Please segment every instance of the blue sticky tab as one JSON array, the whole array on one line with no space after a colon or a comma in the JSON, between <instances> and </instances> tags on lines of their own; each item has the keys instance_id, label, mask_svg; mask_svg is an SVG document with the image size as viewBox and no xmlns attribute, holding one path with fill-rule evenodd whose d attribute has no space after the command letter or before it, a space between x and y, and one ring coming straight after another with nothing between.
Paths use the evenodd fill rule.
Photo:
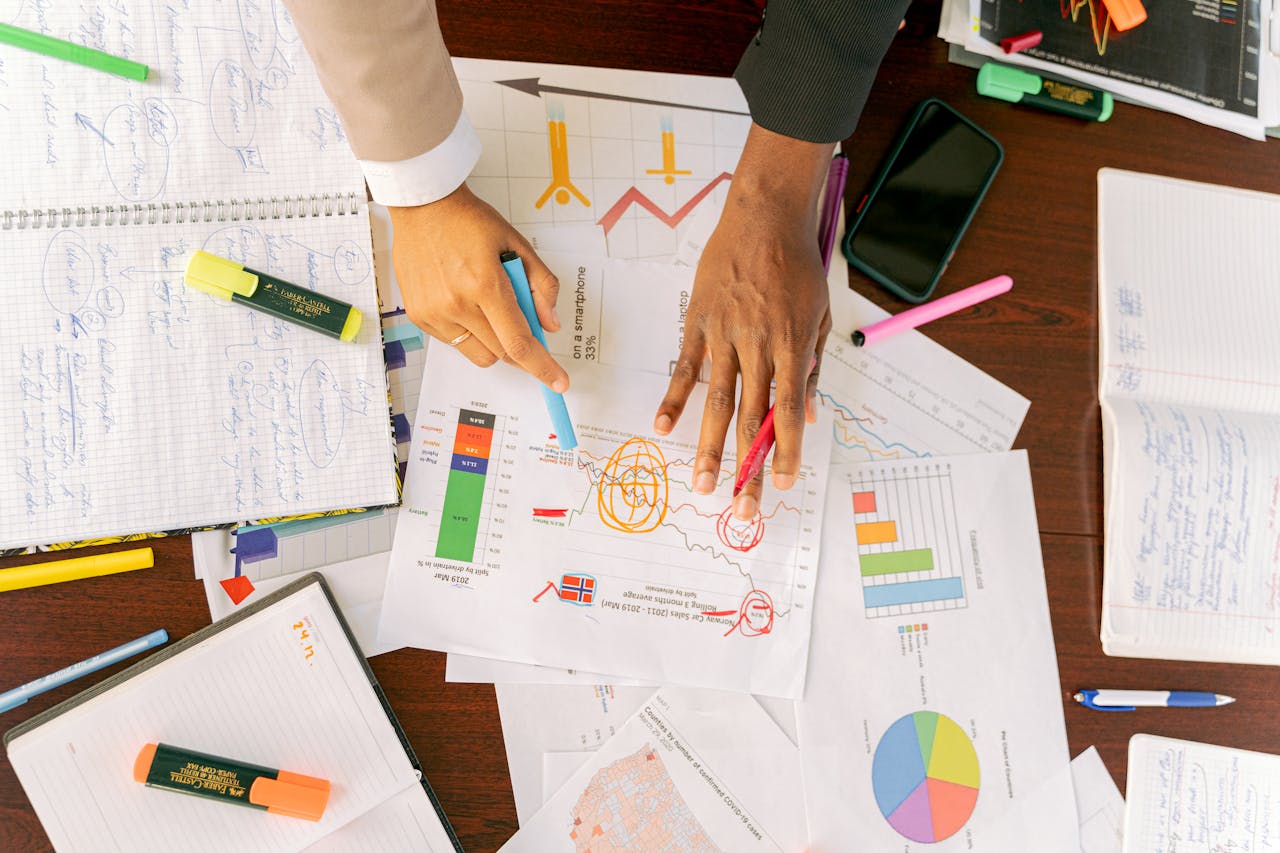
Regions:
<instances>
[{"instance_id":1,"label":"blue sticky tab","mask_svg":"<svg viewBox=\"0 0 1280 853\"><path fill-rule=\"evenodd\" d=\"M501 257L502 264L512 284L518 304L536 339L546 348L545 336L538 318L530 287L522 261L516 253L506 252ZM578 444L572 422L569 416L564 396L542 385L543 396L560 449L569 450L575 448Z\"/></svg>"}]
</instances>

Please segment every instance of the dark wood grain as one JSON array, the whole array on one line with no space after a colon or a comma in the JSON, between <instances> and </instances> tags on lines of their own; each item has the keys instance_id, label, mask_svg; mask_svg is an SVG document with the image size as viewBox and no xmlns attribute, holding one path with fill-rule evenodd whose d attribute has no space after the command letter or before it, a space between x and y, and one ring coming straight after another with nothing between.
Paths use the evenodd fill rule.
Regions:
<instances>
[{"instance_id":1,"label":"dark wood grain","mask_svg":"<svg viewBox=\"0 0 1280 853\"><path fill-rule=\"evenodd\" d=\"M945 63L946 48L935 36L939 11L936 1L914 5L884 64L856 135L845 145L851 159L848 199L854 204L905 116L925 97L941 97L996 136L1005 147L1006 162L943 281L941 293L1005 271L1016 280L1014 292L970 314L931 325L929 335L1032 399L1030 412L1015 445L1030 452L1064 707L1072 754L1094 743L1123 789L1128 738L1139 730L1272 752L1280 741L1280 669L1107 658L1097 640L1101 589L1101 495L1100 436L1096 392L1096 172L1107 165L1280 193L1280 173L1271 147L1169 115L1121 104L1107 124L1090 124L976 97L972 70ZM595 3L440 0L441 21L450 47L456 55L727 75L756 28L759 2L686 2L615 0ZM160 627L178 639L209 622L202 587L193 579L189 539L157 541L158 566L148 571L0 595L0 691ZM517 828L492 687L444 683L442 654L405 650L373 659L376 672L468 851L495 851ZM1069 697L1076 688L1099 685L1217 690L1240 698L1236 705L1213 711L1148 711L1132 714L1098 714L1076 707ZM49 844L7 760L0 760L0 851L46 850ZM6 729L98 680L110 670L35 699L0 718ZM894 311L904 307L852 272L850 285ZM23 564L33 558L0 559L0 567Z\"/></svg>"}]
</instances>

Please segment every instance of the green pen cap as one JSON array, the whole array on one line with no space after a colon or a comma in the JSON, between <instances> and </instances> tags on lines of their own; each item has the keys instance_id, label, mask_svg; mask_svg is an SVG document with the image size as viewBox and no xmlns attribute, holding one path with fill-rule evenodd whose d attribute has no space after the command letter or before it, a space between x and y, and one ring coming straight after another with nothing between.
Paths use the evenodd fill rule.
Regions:
<instances>
[{"instance_id":1,"label":"green pen cap","mask_svg":"<svg viewBox=\"0 0 1280 853\"><path fill-rule=\"evenodd\" d=\"M1019 69L992 62L986 62L979 71L977 81L977 90L979 94L1013 103L1021 101L1024 95L1034 94L1040 91L1042 82L1039 76Z\"/></svg>"}]
</instances>

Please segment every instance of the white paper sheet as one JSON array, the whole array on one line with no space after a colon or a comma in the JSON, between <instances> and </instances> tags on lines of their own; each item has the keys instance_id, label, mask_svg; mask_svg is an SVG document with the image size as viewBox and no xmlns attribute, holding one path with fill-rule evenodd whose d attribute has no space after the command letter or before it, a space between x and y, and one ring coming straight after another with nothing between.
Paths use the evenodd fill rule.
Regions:
<instances>
[{"instance_id":1,"label":"white paper sheet","mask_svg":"<svg viewBox=\"0 0 1280 853\"><path fill-rule=\"evenodd\" d=\"M169 851L178 837L186 850L298 851L419 782L397 735L319 585L313 585L85 703L9 743L8 756L56 849L100 851L109 843L122 851ZM159 742L328 779L334 787L321 821L274 819L258 811L148 787L134 781L129 771L141 747L148 742Z\"/></svg>"},{"instance_id":2,"label":"white paper sheet","mask_svg":"<svg viewBox=\"0 0 1280 853\"><path fill-rule=\"evenodd\" d=\"M1028 838L1036 838L1038 852L1080 850L1053 642L1026 453L1014 452L832 467L808 686L797 711L813 845L819 850L842 850L853 837L876 851L1022 850Z\"/></svg>"},{"instance_id":3,"label":"white paper sheet","mask_svg":"<svg viewBox=\"0 0 1280 853\"><path fill-rule=\"evenodd\" d=\"M1091 746L1071 761L1071 769L1077 813L1079 818L1081 847L1082 853L1122 853L1124 835L1125 801L1111 775L1103 763L1095 747Z\"/></svg>"},{"instance_id":4,"label":"white paper sheet","mask_svg":"<svg viewBox=\"0 0 1280 853\"><path fill-rule=\"evenodd\" d=\"M392 503L397 496L384 374L369 237L363 210L355 215L256 221L170 224L161 233L133 225L6 231L6 262L11 273L37 276L31 297L10 306L11 331L0 337L0 358L11 380L0 387L0 456L10 460L0 492L0 548L210 525L257 518ZM352 303L366 317L355 342L339 342L313 330L186 288L182 278L188 257L200 248Z\"/></svg>"},{"instance_id":5,"label":"white paper sheet","mask_svg":"<svg viewBox=\"0 0 1280 853\"><path fill-rule=\"evenodd\" d=\"M735 520L729 508L736 458L726 453L715 494L695 495L690 480L698 423L686 418L666 438L644 438L667 382L652 374L570 364L569 407L577 423L579 449L565 453L547 437L546 413L537 384L506 364L480 371L451 351L431 351L427 361L432 403L419 417L406 500L393 553L379 640L590 671L607 667L626 677L794 697L803 685L811 575L816 566L824 471L804 463L797 486L784 494L765 488L761 514L749 523ZM828 430L807 430L803 458L829 458ZM691 394L689 410L702 410L704 387ZM467 457L464 445L484 448ZM477 418L488 425L473 435Z\"/></svg>"},{"instance_id":6,"label":"white paper sheet","mask_svg":"<svg viewBox=\"0 0 1280 853\"><path fill-rule=\"evenodd\" d=\"M594 837L616 849L653 850L800 851L806 843L798 763L795 749L750 697L738 694L664 689L653 696L549 801L502 849L505 853L584 850Z\"/></svg>"},{"instance_id":7,"label":"white paper sheet","mask_svg":"<svg viewBox=\"0 0 1280 853\"><path fill-rule=\"evenodd\" d=\"M1280 835L1280 756L1174 739L1139 734L1130 738L1124 842L1125 853L1217 853L1221 851L1261 851L1274 848Z\"/></svg>"}]
</instances>

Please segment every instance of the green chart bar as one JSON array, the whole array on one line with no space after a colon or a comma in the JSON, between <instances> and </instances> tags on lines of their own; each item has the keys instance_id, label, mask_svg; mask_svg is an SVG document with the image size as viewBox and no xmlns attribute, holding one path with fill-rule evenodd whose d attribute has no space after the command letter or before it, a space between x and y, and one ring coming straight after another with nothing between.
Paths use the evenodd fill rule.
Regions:
<instances>
[{"instance_id":1,"label":"green chart bar","mask_svg":"<svg viewBox=\"0 0 1280 853\"><path fill-rule=\"evenodd\" d=\"M444 499L435 556L470 563L474 559L495 420L494 415L462 409L460 412Z\"/></svg>"},{"instance_id":2,"label":"green chart bar","mask_svg":"<svg viewBox=\"0 0 1280 853\"><path fill-rule=\"evenodd\" d=\"M902 551L860 555L859 559L861 576L865 577L921 571L930 571L934 569L933 554L932 549L916 549Z\"/></svg>"}]
</instances>

